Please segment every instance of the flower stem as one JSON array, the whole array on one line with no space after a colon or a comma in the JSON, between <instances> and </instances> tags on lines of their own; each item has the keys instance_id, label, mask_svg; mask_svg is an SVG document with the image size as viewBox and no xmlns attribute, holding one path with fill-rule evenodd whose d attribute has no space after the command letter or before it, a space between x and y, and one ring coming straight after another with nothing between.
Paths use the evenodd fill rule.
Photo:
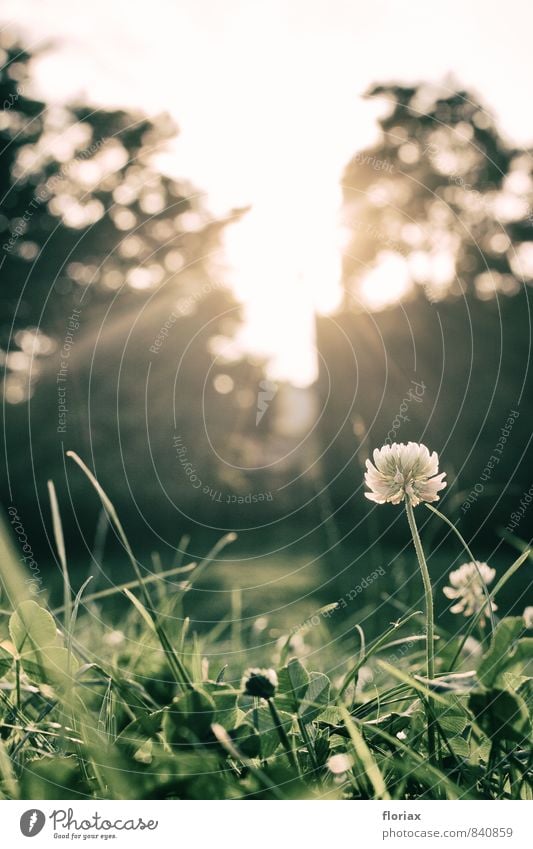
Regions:
<instances>
[{"instance_id":1,"label":"flower stem","mask_svg":"<svg viewBox=\"0 0 533 849\"><path fill-rule=\"evenodd\" d=\"M405 504L407 517L423 581L425 597L426 623L426 673L429 680L434 679L434 618L432 586L428 569L413 511L410 501L406 498ZM434 760L435 752L435 731L429 710L427 710L428 738L428 750L430 760Z\"/></svg>"},{"instance_id":2,"label":"flower stem","mask_svg":"<svg viewBox=\"0 0 533 849\"><path fill-rule=\"evenodd\" d=\"M449 528L455 533L463 546L471 561L474 563L486 601L486 605L491 627L491 638L495 630L495 622L491 599L487 585L479 568L478 562L472 553L464 538L454 524L441 512L430 504L426 502L426 507L446 523Z\"/></svg>"},{"instance_id":3,"label":"flower stem","mask_svg":"<svg viewBox=\"0 0 533 849\"><path fill-rule=\"evenodd\" d=\"M272 699L267 699L268 706L275 726L282 745L285 750L291 766L298 772L299 772L298 764L293 750L276 707Z\"/></svg>"}]
</instances>

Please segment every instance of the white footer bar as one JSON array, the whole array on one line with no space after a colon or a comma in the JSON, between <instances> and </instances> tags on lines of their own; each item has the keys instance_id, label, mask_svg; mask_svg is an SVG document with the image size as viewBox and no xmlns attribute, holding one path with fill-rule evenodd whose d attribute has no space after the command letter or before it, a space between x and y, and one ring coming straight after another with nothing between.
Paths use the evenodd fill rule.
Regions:
<instances>
[{"instance_id":1,"label":"white footer bar","mask_svg":"<svg viewBox=\"0 0 533 849\"><path fill-rule=\"evenodd\" d=\"M435 847L515 847L523 849L533 845L533 802L437 801L409 802L333 801L69 801L0 801L1 844L6 847L31 846L35 848L77 844L82 845L128 847L192 847L200 849L235 849L236 845L248 849L291 849L294 845L308 849L330 849L332 845L348 849L372 849L376 847Z\"/></svg>"}]
</instances>

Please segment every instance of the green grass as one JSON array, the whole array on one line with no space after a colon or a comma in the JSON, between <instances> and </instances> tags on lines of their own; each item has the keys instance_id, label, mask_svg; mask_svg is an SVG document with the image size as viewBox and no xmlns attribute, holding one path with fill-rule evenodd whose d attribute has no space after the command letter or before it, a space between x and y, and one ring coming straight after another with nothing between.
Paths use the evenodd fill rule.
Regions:
<instances>
[{"instance_id":1,"label":"green grass","mask_svg":"<svg viewBox=\"0 0 533 849\"><path fill-rule=\"evenodd\" d=\"M85 467L126 552L133 572L123 588L92 589L90 582L72 592L55 493L50 487L54 531L63 577L63 603L53 610L29 597L24 575L4 535L0 556L3 590L0 630L0 793L3 798L28 799L65 798L322 799L533 799L533 760L531 750L533 639L527 635L522 617L501 618L492 635L474 619L453 618L463 631L448 633L436 619L434 678L426 678L426 641L423 612L397 599L397 619L391 623L380 615L381 628L368 629L372 604L356 605L348 620L329 607L316 611L297 632L279 620L275 630L242 613L242 591L222 594L228 603L218 622L192 628L187 615L194 615L195 585L233 537L223 539L212 554L197 564L184 563L164 571L156 560L154 575L144 578L113 507ZM273 696L247 695L240 681L246 669L258 666L276 670L278 683ZM498 593L531 558L526 549L497 583Z\"/></svg>"}]
</instances>

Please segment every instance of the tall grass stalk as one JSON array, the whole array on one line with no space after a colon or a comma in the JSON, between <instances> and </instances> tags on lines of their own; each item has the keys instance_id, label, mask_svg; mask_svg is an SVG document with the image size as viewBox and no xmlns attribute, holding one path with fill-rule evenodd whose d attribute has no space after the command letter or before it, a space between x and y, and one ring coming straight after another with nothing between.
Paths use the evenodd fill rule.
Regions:
<instances>
[{"instance_id":1,"label":"tall grass stalk","mask_svg":"<svg viewBox=\"0 0 533 849\"><path fill-rule=\"evenodd\" d=\"M68 570L64 538L60 513L54 484L52 480L48 480L47 484L48 488L52 517L54 536L60 565L62 574L63 590L63 614L65 630L69 632L72 615L72 601L70 580Z\"/></svg>"}]
</instances>

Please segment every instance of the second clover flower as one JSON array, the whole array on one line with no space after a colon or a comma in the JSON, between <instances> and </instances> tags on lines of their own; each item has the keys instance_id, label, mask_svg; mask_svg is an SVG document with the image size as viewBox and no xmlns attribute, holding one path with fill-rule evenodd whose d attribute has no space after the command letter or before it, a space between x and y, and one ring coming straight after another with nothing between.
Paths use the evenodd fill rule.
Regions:
<instances>
[{"instance_id":1,"label":"second clover flower","mask_svg":"<svg viewBox=\"0 0 533 849\"><path fill-rule=\"evenodd\" d=\"M496 571L485 563L477 562L463 563L457 570L450 572L449 577L450 585L443 588L443 592L448 599L456 601L449 610L454 614L461 613L467 616L483 612L480 620L484 622L484 615L488 608L488 601L486 597L486 586L493 581ZM492 611L496 611L497 607L495 603L490 601Z\"/></svg>"},{"instance_id":2,"label":"second clover flower","mask_svg":"<svg viewBox=\"0 0 533 849\"><path fill-rule=\"evenodd\" d=\"M400 504L405 498L413 508L423 501L430 502L439 500L438 492L446 486L445 473L438 474L438 456L436 452L430 453L425 445L412 442L406 443L394 443L373 451L374 464L370 460L366 461L365 483L371 491L364 494L368 499L379 504L389 503Z\"/></svg>"}]
</instances>

